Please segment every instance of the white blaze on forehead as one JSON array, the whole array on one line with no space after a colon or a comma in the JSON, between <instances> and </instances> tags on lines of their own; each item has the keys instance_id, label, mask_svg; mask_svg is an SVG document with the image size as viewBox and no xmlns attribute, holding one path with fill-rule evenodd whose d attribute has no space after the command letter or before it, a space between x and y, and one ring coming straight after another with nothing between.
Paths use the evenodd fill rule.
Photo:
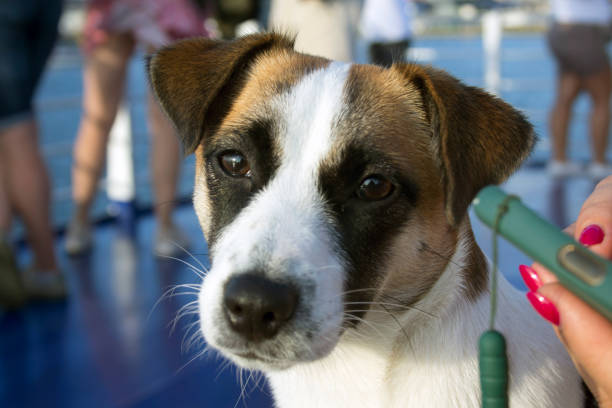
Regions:
<instances>
[{"instance_id":1,"label":"white blaze on forehead","mask_svg":"<svg viewBox=\"0 0 612 408\"><path fill-rule=\"evenodd\" d=\"M334 122L343 107L343 97L345 84L349 73L350 64L334 62L326 68L316 71L306 76L289 92L278 97L275 103L275 107L280 115L281 124L280 135L283 154L281 166L286 169L291 168L299 171L303 176L310 177L310 172L315 171L321 161L330 150L333 140L332 130Z\"/></svg>"}]
</instances>

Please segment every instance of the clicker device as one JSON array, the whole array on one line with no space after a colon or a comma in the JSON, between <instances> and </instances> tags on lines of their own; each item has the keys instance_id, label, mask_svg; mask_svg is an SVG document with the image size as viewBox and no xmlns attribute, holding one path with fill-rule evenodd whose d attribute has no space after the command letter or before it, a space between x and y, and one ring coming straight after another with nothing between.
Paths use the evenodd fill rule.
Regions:
<instances>
[{"instance_id":1,"label":"clicker device","mask_svg":"<svg viewBox=\"0 0 612 408\"><path fill-rule=\"evenodd\" d=\"M501 203L506 205L505 213L497 222L497 232L523 252L555 274L563 286L575 294L612 322L612 263L592 252L556 227L539 216L533 211L521 203L520 198L508 195L496 186L487 186L479 192L473 202L473 207L477 216L490 228L494 227Z\"/></svg>"}]
</instances>

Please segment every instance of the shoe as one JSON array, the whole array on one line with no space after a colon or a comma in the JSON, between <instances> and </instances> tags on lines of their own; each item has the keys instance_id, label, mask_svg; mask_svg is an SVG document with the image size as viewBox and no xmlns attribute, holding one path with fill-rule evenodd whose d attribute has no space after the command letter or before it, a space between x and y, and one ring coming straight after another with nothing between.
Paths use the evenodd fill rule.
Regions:
<instances>
[{"instance_id":1,"label":"shoe","mask_svg":"<svg viewBox=\"0 0 612 408\"><path fill-rule=\"evenodd\" d=\"M175 226L174 225L168 228L158 228L154 245L154 254L161 257L175 257L184 254L189 245L189 240L186 235Z\"/></svg>"},{"instance_id":2,"label":"shoe","mask_svg":"<svg viewBox=\"0 0 612 408\"><path fill-rule=\"evenodd\" d=\"M567 177L579 175L582 171L582 167L578 164L574 162L567 161L563 161L551 160L547 166L547 170L550 175L555 178Z\"/></svg>"},{"instance_id":3,"label":"shoe","mask_svg":"<svg viewBox=\"0 0 612 408\"><path fill-rule=\"evenodd\" d=\"M15 309L21 307L26 303L27 297L21 280L19 271L11 246L6 242L0 239L0 305L7 309Z\"/></svg>"},{"instance_id":4,"label":"shoe","mask_svg":"<svg viewBox=\"0 0 612 408\"><path fill-rule=\"evenodd\" d=\"M67 296L67 291L63 275L59 270L45 271L40 271L32 267L30 267L23 272L23 285L28 298L38 300L64 300Z\"/></svg>"},{"instance_id":5,"label":"shoe","mask_svg":"<svg viewBox=\"0 0 612 408\"><path fill-rule=\"evenodd\" d=\"M607 163L601 163L593 162L588 165L586 172L589 176L594 180L598 181L612 174L612 166Z\"/></svg>"},{"instance_id":6,"label":"shoe","mask_svg":"<svg viewBox=\"0 0 612 408\"><path fill-rule=\"evenodd\" d=\"M69 224L66 233L64 246L66 253L72 256L80 255L89 251L92 245L92 233L90 224L83 224L73 219Z\"/></svg>"}]
</instances>

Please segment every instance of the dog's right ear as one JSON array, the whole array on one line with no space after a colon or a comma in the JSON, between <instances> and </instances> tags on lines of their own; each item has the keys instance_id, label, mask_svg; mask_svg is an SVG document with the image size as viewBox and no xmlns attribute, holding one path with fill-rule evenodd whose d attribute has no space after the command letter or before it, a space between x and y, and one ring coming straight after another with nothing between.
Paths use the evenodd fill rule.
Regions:
<instances>
[{"instance_id":1,"label":"dog's right ear","mask_svg":"<svg viewBox=\"0 0 612 408\"><path fill-rule=\"evenodd\" d=\"M220 41L201 38L184 40L162 49L148 58L147 67L152 87L162 107L173 122L177 130L184 147L185 153L189 154L193 152L206 135L214 132L229 109L233 101L246 81L246 68L258 54L274 48L293 49L293 41L281 35L269 33L246 36L234 41Z\"/></svg>"}]
</instances>

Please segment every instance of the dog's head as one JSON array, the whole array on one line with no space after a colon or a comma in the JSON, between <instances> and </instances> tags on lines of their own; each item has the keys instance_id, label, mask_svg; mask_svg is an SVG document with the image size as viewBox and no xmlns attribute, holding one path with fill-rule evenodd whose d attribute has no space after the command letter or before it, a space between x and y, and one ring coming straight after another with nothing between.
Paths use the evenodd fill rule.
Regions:
<instances>
[{"instance_id":1,"label":"dog's head","mask_svg":"<svg viewBox=\"0 0 612 408\"><path fill-rule=\"evenodd\" d=\"M355 327L373 302L388 297L398 306L409 306L427 294L443 271L456 248L459 226L465 221L468 205L477 191L485 185L503 181L527 155L533 143L533 131L523 116L505 103L476 88L466 86L441 71L412 64L397 64L387 70L376 66L343 64L294 52L291 41L275 34L262 34L227 42L198 39L186 40L158 52L149 61L150 80L160 102L175 125L187 152L195 152L197 162L194 205L210 248L211 268L203 283L200 300L202 330L208 343L243 366L268 370L285 368L299 362L315 360L329 354L347 328ZM483 288L466 277L467 297Z\"/></svg>"}]
</instances>

